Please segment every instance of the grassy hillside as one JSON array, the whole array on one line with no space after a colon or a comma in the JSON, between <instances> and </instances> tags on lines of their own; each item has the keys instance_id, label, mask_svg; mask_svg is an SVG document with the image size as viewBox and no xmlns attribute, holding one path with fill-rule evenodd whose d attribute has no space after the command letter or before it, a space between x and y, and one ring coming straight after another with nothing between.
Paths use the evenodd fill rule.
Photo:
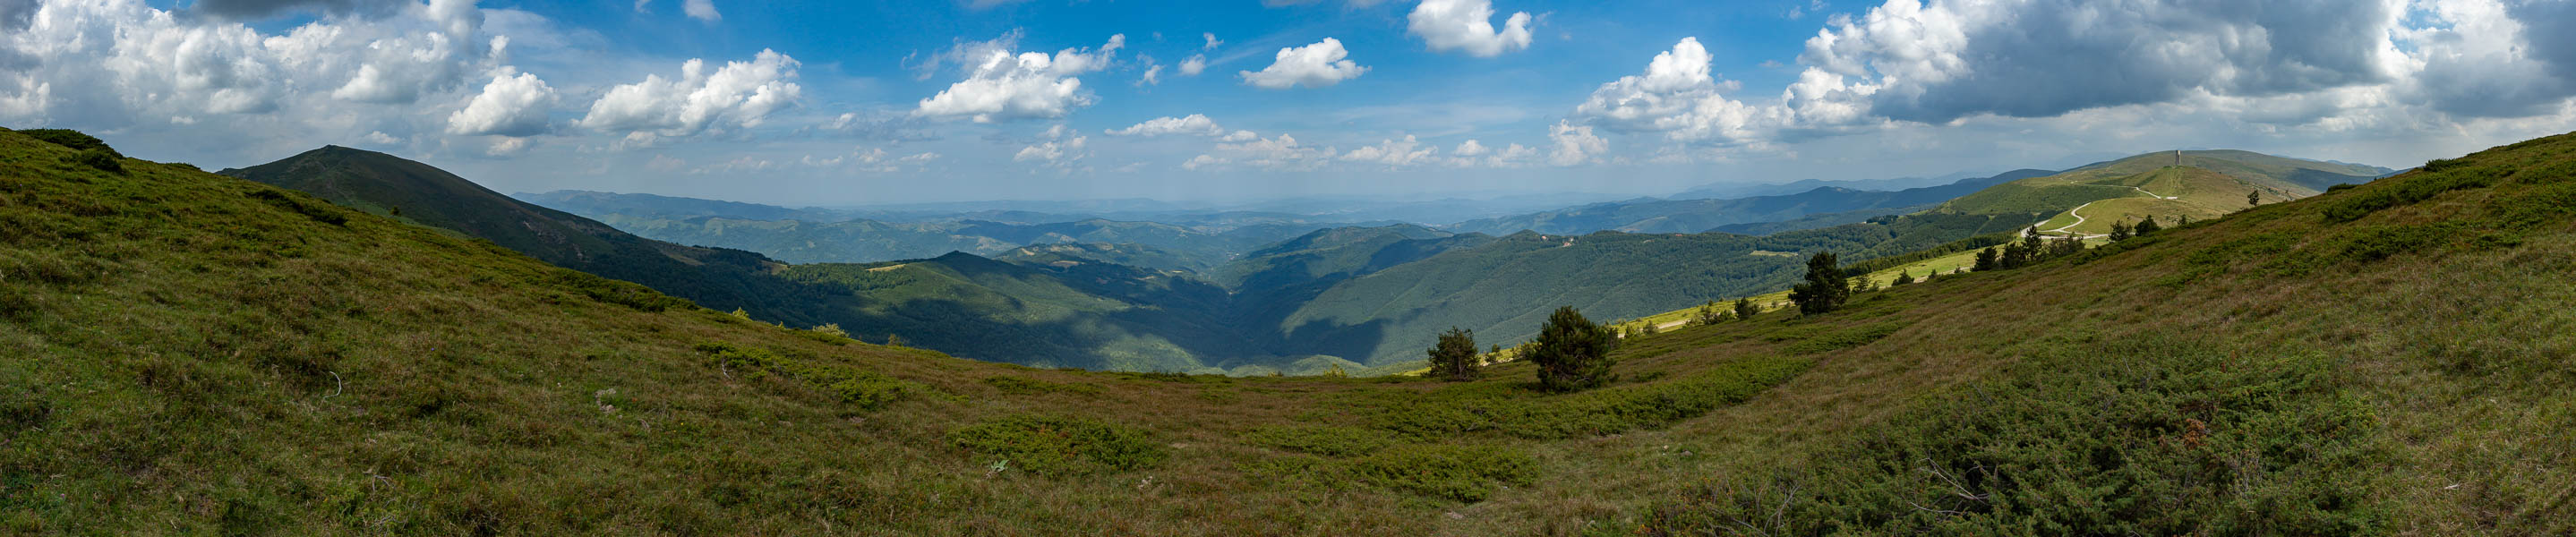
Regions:
<instances>
[{"instance_id":1,"label":"grassy hillside","mask_svg":"<svg viewBox=\"0 0 2576 537\"><path fill-rule=\"evenodd\" d=\"M1966 214L2058 213L2039 228L2057 233L2096 236L2107 234L2114 223L2135 223L2151 216L2169 224L2184 218L2207 220L2247 208L2246 195L2256 192L2264 202L2278 202L2314 195L2334 184L2356 184L2370 181L2387 170L2372 167L2302 160L2242 151L2221 150L2152 153L2081 167L2058 174L2013 181L1942 203L1932 212Z\"/></svg>"},{"instance_id":2,"label":"grassy hillside","mask_svg":"<svg viewBox=\"0 0 2576 537\"><path fill-rule=\"evenodd\" d=\"M2106 175L2131 175L2176 166L2211 170L2252 183L2285 188L2294 187L2305 191L2298 196L2310 195L2336 184L2359 184L2395 171L2371 166L2299 159L2238 150L2190 150L2150 153L2075 168L2069 172L2083 171L2100 172Z\"/></svg>"},{"instance_id":3,"label":"grassy hillside","mask_svg":"<svg viewBox=\"0 0 2576 537\"><path fill-rule=\"evenodd\" d=\"M1533 392L1527 364L1496 365L1484 381L1201 377L1032 370L857 343L685 307L628 285L579 278L521 255L267 187L168 165L93 155L3 131L0 138L0 284L0 527L19 534L503 534L1332 535L2000 533L2562 535L2574 530L2575 455L2576 309L2576 135L2535 140L2309 199L2269 206L2017 270L1974 273L1859 296L1846 310L1802 319L1784 313L1626 340L1612 387L1568 395Z\"/></svg>"},{"instance_id":4,"label":"grassy hillside","mask_svg":"<svg viewBox=\"0 0 2576 537\"><path fill-rule=\"evenodd\" d=\"M767 276L779 263L753 252L718 248L692 247L640 238L592 220L514 200L437 168L381 153L331 146L251 168L223 170L223 174L304 192L336 204L399 220L453 231L557 265L611 278L639 283L719 310L747 309L768 320L804 326L844 321L819 314L831 306L812 299L812 289Z\"/></svg>"}]
</instances>

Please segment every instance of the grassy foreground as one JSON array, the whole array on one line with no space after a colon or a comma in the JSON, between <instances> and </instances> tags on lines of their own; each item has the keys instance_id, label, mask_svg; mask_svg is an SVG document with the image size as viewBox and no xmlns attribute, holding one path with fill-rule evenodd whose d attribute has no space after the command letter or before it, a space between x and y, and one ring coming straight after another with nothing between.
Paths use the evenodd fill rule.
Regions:
<instances>
[{"instance_id":1,"label":"grassy foreground","mask_svg":"<svg viewBox=\"0 0 2576 537\"><path fill-rule=\"evenodd\" d=\"M962 360L737 319L622 283L558 269L494 247L181 166L99 156L18 133L0 131L0 529L35 535L386 534L1456 535L1933 533L2386 534L2562 534L2576 530L2576 395L2576 309L2576 137L2544 138L2351 189L2274 205L2018 270L1960 275L1858 296L1844 311L1802 319L1783 313L1629 339L1618 352L1620 383L1575 395L1534 392L1527 364L1497 365L1482 382L1394 378L1246 378L1041 370Z\"/></svg>"}]
</instances>

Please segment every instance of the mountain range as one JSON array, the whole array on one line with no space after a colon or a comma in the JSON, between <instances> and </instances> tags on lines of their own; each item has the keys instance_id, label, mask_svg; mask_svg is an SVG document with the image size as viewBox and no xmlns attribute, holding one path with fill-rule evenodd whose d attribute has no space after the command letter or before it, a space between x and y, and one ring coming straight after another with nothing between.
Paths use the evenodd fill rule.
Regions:
<instances>
[{"instance_id":1,"label":"mountain range","mask_svg":"<svg viewBox=\"0 0 2576 537\"><path fill-rule=\"evenodd\" d=\"M2199 169L2287 197L2313 193L2304 183L2351 181L2370 170L2242 152L2187 152L2188 167L2146 165L2171 155L2151 154L2057 173L2027 169L1933 187L1880 192L1822 188L1788 196L1590 205L1528 218L1582 229L1626 220L1629 228L1699 227L1700 223L1779 216L1762 235L1687 232L1487 233L1411 225L1338 226L1273 213L1204 213L1191 223L1032 219L1014 222L953 218L911 222L760 220L755 217L840 218L834 211L637 195L565 192L520 197L604 213L595 221L493 193L451 174L388 155L334 147L226 174L314 193L339 204L489 240L549 262L639 283L712 307L797 326L833 325L871 341L893 338L960 356L1041 366L1244 374L1395 370L1407 367L1439 331L1458 326L1507 342L1535 336L1535 321L1555 305L1574 305L1606 318L1640 317L1707 301L1760 294L1796 279L1801 252L1836 251L1855 263L1973 239L1988 243L2118 192L2089 180L2164 186L2140 175Z\"/></svg>"},{"instance_id":2,"label":"mountain range","mask_svg":"<svg viewBox=\"0 0 2576 537\"><path fill-rule=\"evenodd\" d=\"M0 526L22 534L1386 534L1965 534L2075 532L2142 534L2570 534L2575 425L2576 286L2576 134L2530 140L2058 255L2016 268L1971 271L1855 294L1833 312L1778 311L1624 337L1609 352L1616 378L1584 392L1543 391L1531 361L1494 362L1473 379L1225 376L1055 370L971 360L738 315L560 266L434 221L481 229L583 230L583 222L535 211L476 216L508 206L393 161L329 150L255 174L345 196L394 196L372 206L118 154L78 132L0 130L0 398ZM1261 250L1262 270L1211 270L1243 279L1368 281L1449 258L1600 263L1598 271L1668 246L1723 254L1741 246L1713 234L1477 235L1397 227L1322 231ZM975 293L1067 294L1065 311L1148 314L1083 297L1154 296L1167 309L1216 293L1163 272L1059 260L1020 264L958 254L919 264L760 265L784 282L852 292L864 285L935 289L1044 316L1054 307ZM2137 167L2026 184L2011 196L1848 226L1815 251L1865 252L1986 222L2051 219L2071 212L2022 213L2035 200L2096 197L2202 203L2157 187L2243 188L2235 195L2292 187L2210 166L2156 164L2151 153ZM531 233L539 252L578 260L599 252L589 239ZM1685 268L1725 262L1727 257L1671 257ZM361 177L405 187L371 191Z\"/></svg>"}]
</instances>

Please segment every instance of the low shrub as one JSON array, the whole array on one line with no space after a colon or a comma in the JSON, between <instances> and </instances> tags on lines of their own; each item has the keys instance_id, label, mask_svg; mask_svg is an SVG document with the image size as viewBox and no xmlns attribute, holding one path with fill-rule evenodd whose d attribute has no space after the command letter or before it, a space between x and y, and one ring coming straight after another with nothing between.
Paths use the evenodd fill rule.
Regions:
<instances>
[{"instance_id":1,"label":"low shrub","mask_svg":"<svg viewBox=\"0 0 2576 537\"><path fill-rule=\"evenodd\" d=\"M1102 392L1101 388L1091 385L1058 383L1015 377L998 376L985 378L982 382L1007 394L1020 395L1035 395L1052 393L1097 394Z\"/></svg>"},{"instance_id":2,"label":"low shrub","mask_svg":"<svg viewBox=\"0 0 2576 537\"><path fill-rule=\"evenodd\" d=\"M639 284L606 278L584 272L566 269L558 269L548 274L547 280L538 283L544 286L576 292L599 302L624 306L640 311L655 312L676 309L683 310L697 308L696 304L688 300L663 294Z\"/></svg>"},{"instance_id":3,"label":"low shrub","mask_svg":"<svg viewBox=\"0 0 2576 537\"><path fill-rule=\"evenodd\" d=\"M1681 535L1721 528L1731 532L1804 535L1838 533L1884 534L2315 535L2376 534L2386 509L2376 492L2388 456L2368 404L2341 391L2333 359L2303 353L2251 359L2194 339L2149 334L2132 341L2062 349L2002 372L1999 378L1924 396L1914 408L1815 458L1810 466L1712 487L1685 506L1660 509L1651 527Z\"/></svg>"},{"instance_id":4,"label":"low shrub","mask_svg":"<svg viewBox=\"0 0 2576 537\"><path fill-rule=\"evenodd\" d=\"M14 131L52 144L80 151L96 151L115 158L123 158L123 155L100 139L78 131L66 129L31 129Z\"/></svg>"},{"instance_id":5,"label":"low shrub","mask_svg":"<svg viewBox=\"0 0 2576 537\"><path fill-rule=\"evenodd\" d=\"M821 363L809 356L791 356L764 349L738 347L722 343L708 343L697 346L700 351L709 354L717 366L729 371L738 369L746 372L765 371L800 380L822 389L835 396L841 401L869 411L877 410L915 394L929 392L928 387L889 376L844 365Z\"/></svg>"},{"instance_id":6,"label":"low shrub","mask_svg":"<svg viewBox=\"0 0 2576 537\"><path fill-rule=\"evenodd\" d=\"M1804 355L1821 353L1866 345L1904 328L1905 323L1881 323L1834 331L1789 345L1783 351L1793 355Z\"/></svg>"},{"instance_id":7,"label":"low shrub","mask_svg":"<svg viewBox=\"0 0 2576 537\"><path fill-rule=\"evenodd\" d=\"M1403 400L1370 411L1371 426L1418 438L1432 438L1488 430L1516 437L1536 439L1560 439L1613 434L1639 428L1659 426L1701 415L1720 407L1741 402L1800 373L1812 364L1810 360L1781 357L1741 358L1692 375L1650 384L1633 384L1551 397L1473 392L1435 392L1429 397Z\"/></svg>"},{"instance_id":8,"label":"low shrub","mask_svg":"<svg viewBox=\"0 0 2576 537\"><path fill-rule=\"evenodd\" d=\"M1335 457L1347 457L1373 453L1395 443L1395 435L1388 430L1314 425L1263 426L1244 434L1244 439L1251 444L1289 451Z\"/></svg>"},{"instance_id":9,"label":"low shrub","mask_svg":"<svg viewBox=\"0 0 2576 537\"><path fill-rule=\"evenodd\" d=\"M333 225L345 225L348 217L337 209L326 204L309 203L294 196L273 188L262 188L246 192L247 196L303 215L313 220Z\"/></svg>"},{"instance_id":10,"label":"low shrub","mask_svg":"<svg viewBox=\"0 0 2576 537\"><path fill-rule=\"evenodd\" d=\"M96 149L88 149L80 152L74 157L75 161L85 166L113 174L121 175L127 173L122 165L121 158L111 151Z\"/></svg>"},{"instance_id":11,"label":"low shrub","mask_svg":"<svg viewBox=\"0 0 2576 537\"><path fill-rule=\"evenodd\" d=\"M1495 446L1409 445L1389 449L1353 462L1349 469L1366 483L1406 492L1464 502L1483 501L1500 486L1529 486L1535 482L1539 474L1536 459L1527 453Z\"/></svg>"},{"instance_id":12,"label":"low shrub","mask_svg":"<svg viewBox=\"0 0 2576 537\"><path fill-rule=\"evenodd\" d=\"M2437 247L2459 229L2458 224L2448 223L2438 224L2373 226L2361 229L2351 235L2343 247L2341 254L2346 258L2358 261L2376 261L2400 254Z\"/></svg>"},{"instance_id":13,"label":"low shrub","mask_svg":"<svg viewBox=\"0 0 2576 537\"><path fill-rule=\"evenodd\" d=\"M1141 430L1087 418L1053 415L1023 414L996 418L954 430L947 436L955 446L977 453L1001 458L1007 466L1046 476L1058 476L1141 469L1155 465L1169 456L1164 447Z\"/></svg>"}]
</instances>

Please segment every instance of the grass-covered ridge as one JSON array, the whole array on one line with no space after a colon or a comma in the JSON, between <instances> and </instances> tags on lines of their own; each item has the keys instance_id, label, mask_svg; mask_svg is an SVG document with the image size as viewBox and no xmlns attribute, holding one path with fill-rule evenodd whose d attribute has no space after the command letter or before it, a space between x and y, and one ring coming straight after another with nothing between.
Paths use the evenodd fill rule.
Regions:
<instances>
[{"instance_id":1,"label":"grass-covered ridge","mask_svg":"<svg viewBox=\"0 0 2576 537\"><path fill-rule=\"evenodd\" d=\"M608 279L585 278L494 246L183 166L85 157L83 150L0 131L0 486L0 532L19 534L896 534L1393 535L1881 533L2460 534L2567 534L2575 458L2576 309L2576 137L2550 137L2460 158L2433 169L2232 215L2013 270L1957 275L1855 296L1843 310L1802 319L1783 312L1623 340L1613 385L1564 395L1535 390L1529 364L1493 365L1482 380L1230 377L1061 371L968 361L743 320Z\"/></svg>"}]
</instances>

